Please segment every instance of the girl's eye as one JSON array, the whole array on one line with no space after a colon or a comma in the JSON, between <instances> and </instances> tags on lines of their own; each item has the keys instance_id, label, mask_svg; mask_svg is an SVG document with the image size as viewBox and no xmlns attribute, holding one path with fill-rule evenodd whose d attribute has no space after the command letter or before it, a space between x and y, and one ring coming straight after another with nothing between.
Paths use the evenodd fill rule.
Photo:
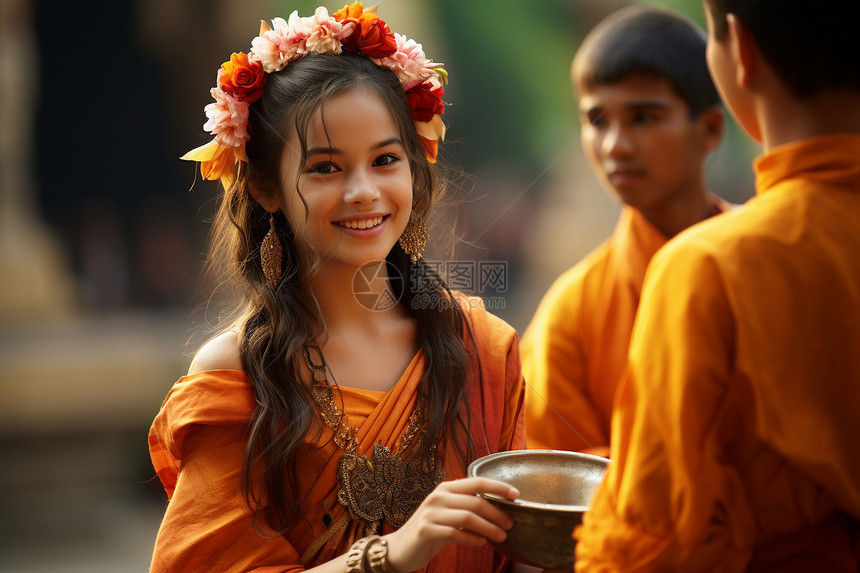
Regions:
<instances>
[{"instance_id":1,"label":"girl's eye","mask_svg":"<svg viewBox=\"0 0 860 573\"><path fill-rule=\"evenodd\" d=\"M384 154L377 158L376 159L373 164L375 166L385 166L390 165L400 160L399 157L393 154Z\"/></svg>"},{"instance_id":2,"label":"girl's eye","mask_svg":"<svg viewBox=\"0 0 860 573\"><path fill-rule=\"evenodd\" d=\"M307 173L322 174L330 174L336 171L337 167L334 163L330 162L321 162L314 165L307 169Z\"/></svg>"}]
</instances>

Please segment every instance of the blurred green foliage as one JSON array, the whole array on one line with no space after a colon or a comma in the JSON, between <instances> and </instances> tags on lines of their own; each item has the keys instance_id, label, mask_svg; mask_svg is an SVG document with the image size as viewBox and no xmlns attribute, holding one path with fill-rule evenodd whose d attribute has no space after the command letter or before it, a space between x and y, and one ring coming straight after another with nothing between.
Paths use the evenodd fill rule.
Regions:
<instances>
[{"instance_id":1,"label":"blurred green foliage","mask_svg":"<svg viewBox=\"0 0 860 573\"><path fill-rule=\"evenodd\" d=\"M640 0L636 4L661 6L675 10L685 15L695 21L698 25L704 29L706 25L703 7L701 0Z\"/></svg>"},{"instance_id":2,"label":"blurred green foliage","mask_svg":"<svg viewBox=\"0 0 860 573\"><path fill-rule=\"evenodd\" d=\"M458 157L465 166L476 166L491 160L522 167L541 166L546 163L543 151L547 137L563 128L569 130L574 116L569 77L569 65L578 40L571 32L570 0L544 0L527 4L516 0L437 0L438 19L446 24L443 31L457 60L450 61L453 101L449 119L464 136Z\"/></svg>"}]
</instances>

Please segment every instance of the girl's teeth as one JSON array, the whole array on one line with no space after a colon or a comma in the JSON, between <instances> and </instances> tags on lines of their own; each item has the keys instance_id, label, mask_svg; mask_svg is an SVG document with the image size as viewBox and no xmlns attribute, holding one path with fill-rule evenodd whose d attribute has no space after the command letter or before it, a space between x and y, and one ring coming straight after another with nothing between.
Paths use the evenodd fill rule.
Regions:
<instances>
[{"instance_id":1,"label":"girl's teeth","mask_svg":"<svg viewBox=\"0 0 860 573\"><path fill-rule=\"evenodd\" d=\"M381 223L383 217L377 217L377 218L359 221L352 221L341 223L342 226L353 229L365 229L373 227Z\"/></svg>"}]
</instances>

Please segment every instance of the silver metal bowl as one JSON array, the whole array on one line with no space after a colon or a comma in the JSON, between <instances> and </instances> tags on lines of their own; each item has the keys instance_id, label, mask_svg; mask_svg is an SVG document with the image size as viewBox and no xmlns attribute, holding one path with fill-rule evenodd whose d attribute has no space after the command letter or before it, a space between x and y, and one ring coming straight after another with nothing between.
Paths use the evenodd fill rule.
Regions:
<instances>
[{"instance_id":1,"label":"silver metal bowl","mask_svg":"<svg viewBox=\"0 0 860 573\"><path fill-rule=\"evenodd\" d=\"M467 475L471 477L484 477L508 483L520 491L520 498L512 501L488 494L482 496L504 511L515 523L502 543L489 542L497 551L518 562L547 569L572 569L574 561L574 550L576 542L572 537L573 529L582 522L582 516L588 508L591 497L604 475L610 461L606 458L585 454L553 450L519 450L493 454L477 459L468 466Z\"/></svg>"}]
</instances>

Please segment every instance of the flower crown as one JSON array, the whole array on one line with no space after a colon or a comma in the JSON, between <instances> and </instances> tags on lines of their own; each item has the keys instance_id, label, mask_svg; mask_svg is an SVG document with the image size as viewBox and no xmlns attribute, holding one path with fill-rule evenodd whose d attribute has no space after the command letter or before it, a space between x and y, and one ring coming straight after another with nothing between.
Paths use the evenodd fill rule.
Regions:
<instances>
[{"instance_id":1,"label":"flower crown","mask_svg":"<svg viewBox=\"0 0 860 573\"><path fill-rule=\"evenodd\" d=\"M264 21L249 53L233 53L228 61L223 63L217 74L217 86L209 90L215 101L204 108L207 118L204 129L215 136L212 141L185 154L181 159L200 162L201 175L208 180L221 180L225 187L232 181L237 161L247 162L244 145L251 139L248 130L249 105L261 97L269 73L280 71L290 63L310 54L321 53L339 54L344 50L365 55L378 65L393 70L403 86L412 117L429 161L435 162L439 139L444 139L445 127L439 116L444 112L443 83L447 83L447 74L442 64L427 59L420 44L392 32L387 24L376 15L376 6L365 9L359 0L329 16L325 7L318 7L313 17L301 18L295 10L286 22L281 18L274 18L272 28Z\"/></svg>"}]
</instances>

